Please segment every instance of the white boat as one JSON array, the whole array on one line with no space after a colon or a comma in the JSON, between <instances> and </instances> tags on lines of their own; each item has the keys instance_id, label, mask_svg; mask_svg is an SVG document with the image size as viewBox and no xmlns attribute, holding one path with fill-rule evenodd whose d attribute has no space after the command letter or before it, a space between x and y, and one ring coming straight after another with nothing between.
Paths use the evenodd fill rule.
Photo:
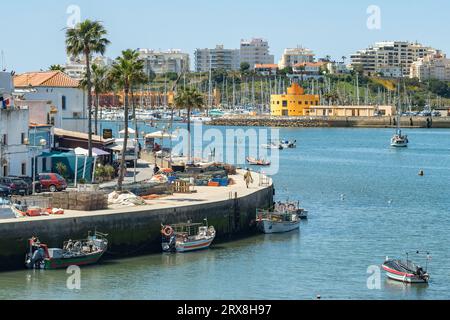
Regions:
<instances>
[{"instance_id":1,"label":"white boat","mask_svg":"<svg viewBox=\"0 0 450 320\"><path fill-rule=\"evenodd\" d=\"M396 134L392 137L391 141L391 145L392 147L403 148L407 147L409 142L408 137L407 135L403 135L401 130L399 129L398 129Z\"/></svg>"},{"instance_id":2,"label":"white boat","mask_svg":"<svg viewBox=\"0 0 450 320\"><path fill-rule=\"evenodd\" d=\"M399 94L398 103L397 117L396 121L397 127L396 132L392 138L391 139L391 147L399 148L403 148L407 147L409 142L408 137L407 135L403 135L401 129L401 119L402 111L400 95Z\"/></svg>"},{"instance_id":3,"label":"white boat","mask_svg":"<svg viewBox=\"0 0 450 320\"><path fill-rule=\"evenodd\" d=\"M258 227L262 232L266 234L283 233L294 231L299 229L301 221L297 213L293 213L285 212L287 213L277 212L272 212L268 211L258 210L257 213L257 223Z\"/></svg>"},{"instance_id":4,"label":"white boat","mask_svg":"<svg viewBox=\"0 0 450 320\"><path fill-rule=\"evenodd\" d=\"M418 265L414 263L407 258L406 261L392 259L386 258L386 261L383 263L382 268L386 273L388 278L393 280L411 284L428 283L430 278L430 276L427 271L427 266L425 269ZM429 259L429 255L427 255L427 265Z\"/></svg>"},{"instance_id":5,"label":"white boat","mask_svg":"<svg viewBox=\"0 0 450 320\"><path fill-rule=\"evenodd\" d=\"M284 149L282 145L280 144L274 143L270 143L272 144L262 144L261 147L265 149L275 149L282 150Z\"/></svg>"},{"instance_id":6,"label":"white boat","mask_svg":"<svg viewBox=\"0 0 450 320\"><path fill-rule=\"evenodd\" d=\"M280 143L281 146L285 149L292 149L297 147L296 143L298 142L296 140L292 141L285 140L281 140Z\"/></svg>"},{"instance_id":7,"label":"white boat","mask_svg":"<svg viewBox=\"0 0 450 320\"><path fill-rule=\"evenodd\" d=\"M213 226L208 226L206 219L205 224L188 222L184 224L167 225L162 227L162 248L163 252L181 253L202 250L207 249L210 247L216 236L216 231Z\"/></svg>"}]
</instances>

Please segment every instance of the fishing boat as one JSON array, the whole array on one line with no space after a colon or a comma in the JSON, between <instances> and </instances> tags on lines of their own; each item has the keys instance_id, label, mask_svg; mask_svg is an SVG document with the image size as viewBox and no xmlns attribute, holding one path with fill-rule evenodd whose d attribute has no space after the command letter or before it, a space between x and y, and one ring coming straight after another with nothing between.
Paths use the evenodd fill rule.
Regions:
<instances>
[{"instance_id":1,"label":"fishing boat","mask_svg":"<svg viewBox=\"0 0 450 320\"><path fill-rule=\"evenodd\" d=\"M286 201L288 202L277 202L274 207L274 211L279 212L287 212L295 214L297 214L300 220L307 220L309 212L306 210L300 207L300 201L294 202Z\"/></svg>"},{"instance_id":2,"label":"fishing boat","mask_svg":"<svg viewBox=\"0 0 450 320\"><path fill-rule=\"evenodd\" d=\"M257 210L257 226L262 232L266 234L283 233L289 232L300 229L300 219L297 213L287 211L283 211Z\"/></svg>"},{"instance_id":3,"label":"fishing boat","mask_svg":"<svg viewBox=\"0 0 450 320\"><path fill-rule=\"evenodd\" d=\"M108 244L107 235L95 231L93 235L89 232L87 239L75 241L71 240L64 242L62 249L58 248L50 248L45 244L41 243L38 238L32 237L29 241L29 251L26 255L25 264L28 269L42 269L51 270L65 268L72 266L78 266L89 265L97 263L106 251Z\"/></svg>"},{"instance_id":4,"label":"fishing boat","mask_svg":"<svg viewBox=\"0 0 450 320\"><path fill-rule=\"evenodd\" d=\"M281 139L280 144L284 149L293 149L297 147L296 143L298 142L296 140L292 141L286 140L282 140Z\"/></svg>"},{"instance_id":5,"label":"fishing boat","mask_svg":"<svg viewBox=\"0 0 450 320\"><path fill-rule=\"evenodd\" d=\"M271 164L271 162L263 159L257 159L250 157L245 158L250 165L261 166L270 166Z\"/></svg>"},{"instance_id":6,"label":"fishing boat","mask_svg":"<svg viewBox=\"0 0 450 320\"><path fill-rule=\"evenodd\" d=\"M212 226L208 226L207 220L205 219L204 223L192 223L190 222L182 224L178 224L162 226L162 248L163 252L174 253L181 253L207 249L210 247L216 236L216 229Z\"/></svg>"},{"instance_id":7,"label":"fishing boat","mask_svg":"<svg viewBox=\"0 0 450 320\"><path fill-rule=\"evenodd\" d=\"M401 281L401 282L414 284L415 283L429 283L430 276L427 271L428 266L428 262L431 258L427 252L427 265L425 269L420 266L409 260L409 255L407 252L407 257L406 261L399 260L386 258L386 260L382 266L383 270L387 272L386 273L388 278L397 281Z\"/></svg>"}]
</instances>

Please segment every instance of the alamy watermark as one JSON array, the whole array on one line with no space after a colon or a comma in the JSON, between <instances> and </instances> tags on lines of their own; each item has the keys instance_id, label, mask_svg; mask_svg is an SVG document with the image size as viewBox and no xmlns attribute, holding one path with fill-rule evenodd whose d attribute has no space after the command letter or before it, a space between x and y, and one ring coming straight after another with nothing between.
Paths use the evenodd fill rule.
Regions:
<instances>
[{"instance_id":1,"label":"alamy watermark","mask_svg":"<svg viewBox=\"0 0 450 320\"><path fill-rule=\"evenodd\" d=\"M179 141L175 143L172 149L172 155L187 156L191 147L191 161L196 162L207 160L211 162L218 162L241 165L247 164L247 158L270 162L270 166L265 167L264 173L268 175L274 175L278 173L280 166L280 135L278 129L256 129L252 128L246 129L241 128L220 130L221 129L211 128L204 130L203 124L199 122L194 124L191 133L191 139L189 139L189 132L185 129L178 129L176 132ZM191 146L188 145L191 140Z\"/></svg>"},{"instance_id":2,"label":"alamy watermark","mask_svg":"<svg viewBox=\"0 0 450 320\"><path fill-rule=\"evenodd\" d=\"M369 30L380 30L381 28L381 9L379 6L375 5L370 5L367 9L366 13L369 15L366 25Z\"/></svg>"},{"instance_id":3,"label":"alamy watermark","mask_svg":"<svg viewBox=\"0 0 450 320\"><path fill-rule=\"evenodd\" d=\"M81 290L81 271L80 267L76 266L69 266L66 271L66 272L69 276L67 279L66 283L67 289L72 290Z\"/></svg>"},{"instance_id":4,"label":"alamy watermark","mask_svg":"<svg viewBox=\"0 0 450 320\"><path fill-rule=\"evenodd\" d=\"M381 290L381 269L380 267L376 265L372 265L367 268L367 274L369 274L369 276L367 279L367 288L370 290Z\"/></svg>"},{"instance_id":5,"label":"alamy watermark","mask_svg":"<svg viewBox=\"0 0 450 320\"><path fill-rule=\"evenodd\" d=\"M73 5L73 4L69 6L68 6L66 10L66 14L68 14L68 19L67 17L66 24L67 28L72 29L76 27L81 21L81 8L77 5Z\"/></svg>"}]
</instances>

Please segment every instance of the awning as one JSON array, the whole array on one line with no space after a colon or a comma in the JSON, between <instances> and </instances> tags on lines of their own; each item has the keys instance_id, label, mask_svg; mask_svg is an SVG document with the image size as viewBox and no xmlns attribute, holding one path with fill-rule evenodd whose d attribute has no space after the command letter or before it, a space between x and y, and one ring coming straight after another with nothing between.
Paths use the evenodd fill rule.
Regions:
<instances>
[{"instance_id":1,"label":"awning","mask_svg":"<svg viewBox=\"0 0 450 320\"><path fill-rule=\"evenodd\" d=\"M128 134L135 134L136 132L136 131L130 128L128 128ZM125 133L125 129L121 131L118 133L124 135Z\"/></svg>"},{"instance_id":2,"label":"awning","mask_svg":"<svg viewBox=\"0 0 450 320\"><path fill-rule=\"evenodd\" d=\"M108 156L109 154L109 153L103 150L97 148L93 148L92 150L92 154L94 157L103 156ZM89 152L87 149L81 148L75 148L74 151L76 155L87 156L88 156Z\"/></svg>"},{"instance_id":3,"label":"awning","mask_svg":"<svg viewBox=\"0 0 450 320\"><path fill-rule=\"evenodd\" d=\"M145 138L148 139L176 139L178 138L176 135L168 133L168 132L159 131L157 132L151 133L146 135Z\"/></svg>"}]
</instances>

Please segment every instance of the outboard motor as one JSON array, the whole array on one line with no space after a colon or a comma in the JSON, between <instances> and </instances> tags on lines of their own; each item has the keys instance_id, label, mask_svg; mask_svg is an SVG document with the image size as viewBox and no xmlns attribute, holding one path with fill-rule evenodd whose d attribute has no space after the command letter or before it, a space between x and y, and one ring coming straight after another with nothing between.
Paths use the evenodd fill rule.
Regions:
<instances>
[{"instance_id":1,"label":"outboard motor","mask_svg":"<svg viewBox=\"0 0 450 320\"><path fill-rule=\"evenodd\" d=\"M45 252L43 248L39 248L39 249L35 251L31 257L28 255L26 262L26 267L30 269L34 269L32 268L38 269L40 268L40 264L44 261L45 256Z\"/></svg>"}]
</instances>

